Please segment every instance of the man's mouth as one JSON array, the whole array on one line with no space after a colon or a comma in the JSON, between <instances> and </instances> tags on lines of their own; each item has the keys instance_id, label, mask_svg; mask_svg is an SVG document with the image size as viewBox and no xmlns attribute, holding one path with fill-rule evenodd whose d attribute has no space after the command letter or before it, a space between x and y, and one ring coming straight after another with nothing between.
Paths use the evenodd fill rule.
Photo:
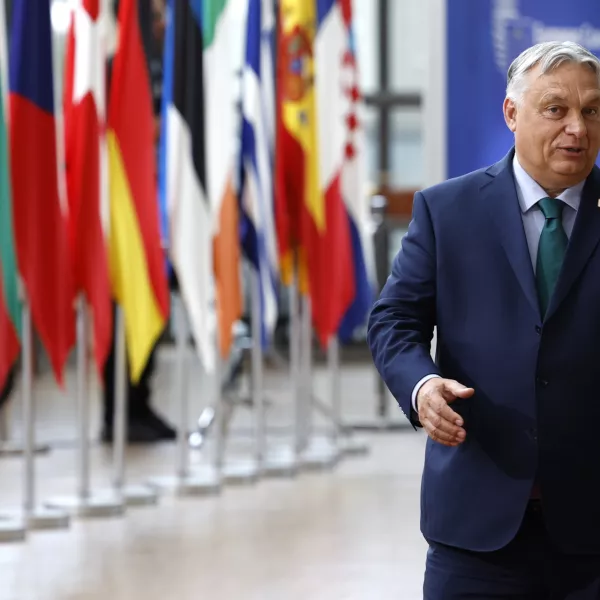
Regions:
<instances>
[{"instance_id":1,"label":"man's mouth","mask_svg":"<svg viewBox=\"0 0 600 600\"><path fill-rule=\"evenodd\" d=\"M579 147L573 147L570 146L566 147L561 147L560 149L568 152L574 154L578 154L582 153L586 149Z\"/></svg>"}]
</instances>

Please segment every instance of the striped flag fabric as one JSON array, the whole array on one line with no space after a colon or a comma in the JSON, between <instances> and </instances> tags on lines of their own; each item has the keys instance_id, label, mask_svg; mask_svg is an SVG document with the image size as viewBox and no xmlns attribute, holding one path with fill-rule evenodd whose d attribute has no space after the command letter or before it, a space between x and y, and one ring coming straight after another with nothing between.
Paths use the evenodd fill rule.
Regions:
<instances>
[{"instance_id":1,"label":"striped flag fabric","mask_svg":"<svg viewBox=\"0 0 600 600\"><path fill-rule=\"evenodd\" d=\"M233 342L233 325L242 315L242 302L239 224L239 211L235 178L237 171L236 166L237 140L239 120L236 104L236 77L231 52L235 36L239 34L236 27L236 6L232 0L204 0L198 3L202 5L203 44L204 50L204 76L207 83L205 97L206 190L213 216L213 256L216 292L218 339L221 358L227 358Z\"/></svg>"},{"instance_id":2,"label":"striped flag fabric","mask_svg":"<svg viewBox=\"0 0 600 600\"><path fill-rule=\"evenodd\" d=\"M141 38L136 0L120 0L118 17L119 37L113 64L107 123L107 140L109 161L110 201L109 265L113 295L124 312L127 347L131 382L138 382L153 348L165 326L169 310L169 294L166 269L161 243L154 141L154 123L148 69Z\"/></svg>"},{"instance_id":3,"label":"striped flag fabric","mask_svg":"<svg viewBox=\"0 0 600 600\"><path fill-rule=\"evenodd\" d=\"M215 342L216 322L214 305L215 293L213 266L213 214L206 192L203 68L203 37L201 3L196 0L182 0L169 3L164 66L163 107L162 170L164 174L163 200L165 207L171 261L176 273L182 297L188 312L197 351L206 370L210 372L215 368L216 347Z\"/></svg>"},{"instance_id":4,"label":"striped flag fabric","mask_svg":"<svg viewBox=\"0 0 600 600\"><path fill-rule=\"evenodd\" d=\"M301 227L297 234L306 262L314 328L322 346L326 346L331 338L337 334L341 321L355 297L350 230L341 188L340 156L337 151L338 140L330 133L332 113L327 104L325 86L327 78L331 78L326 69L315 60L332 42L326 19L325 3L301 0L282 0L280 5L281 15L280 60L282 65L281 70L280 144L278 151L282 156L279 175L284 183L277 191L286 197L279 199L287 213L288 227Z\"/></svg>"},{"instance_id":5,"label":"striped flag fabric","mask_svg":"<svg viewBox=\"0 0 600 600\"><path fill-rule=\"evenodd\" d=\"M352 34L352 0L317 0L319 25L316 39L317 85L318 106L320 123L319 154L321 163L322 187L330 199L333 194L339 204L341 196L350 233L350 252L340 253L339 260L348 261L344 268L352 268L344 275L353 281L354 296L339 325L338 334L342 342L349 341L358 327L363 325L374 300L372 246L368 239L368 208L365 195L364 144L359 114L361 98L358 83L357 63Z\"/></svg>"},{"instance_id":6,"label":"striped flag fabric","mask_svg":"<svg viewBox=\"0 0 600 600\"><path fill-rule=\"evenodd\" d=\"M0 2L0 391L6 384L7 378L18 357L20 346L20 306L18 292L18 280L13 231L13 219L11 201L10 167L8 152L7 91L8 87L7 33L4 2Z\"/></svg>"},{"instance_id":7,"label":"striped flag fabric","mask_svg":"<svg viewBox=\"0 0 600 600\"><path fill-rule=\"evenodd\" d=\"M112 311L108 264L108 248L107 241L109 222L108 177L108 160L105 135L106 113L106 56L100 21L100 0L79 0L74 7L67 43L64 95L65 155L70 238L73 258L76 291L84 294L92 316L95 360L98 373L102 374L110 349L112 337Z\"/></svg>"},{"instance_id":8,"label":"striped flag fabric","mask_svg":"<svg viewBox=\"0 0 600 600\"><path fill-rule=\"evenodd\" d=\"M277 283L279 278L277 241L275 233L273 187L273 171L275 132L275 90L274 73L275 15L272 0L250 0L248 8L245 59L242 84L242 111L243 115L241 149L241 163L242 171L240 193L241 207L241 230L242 248L257 274L260 285L261 329L263 347L267 347L275 327L278 313Z\"/></svg>"},{"instance_id":9,"label":"striped flag fabric","mask_svg":"<svg viewBox=\"0 0 600 600\"><path fill-rule=\"evenodd\" d=\"M74 316L74 291L66 217L66 200L59 194L55 112L53 88L52 49L50 3L37 0L21 0L13 4L10 51L9 84L9 112L11 169L13 192L13 213L17 263L31 310L33 324L49 357L57 381L62 385L64 366L75 339Z\"/></svg>"}]
</instances>

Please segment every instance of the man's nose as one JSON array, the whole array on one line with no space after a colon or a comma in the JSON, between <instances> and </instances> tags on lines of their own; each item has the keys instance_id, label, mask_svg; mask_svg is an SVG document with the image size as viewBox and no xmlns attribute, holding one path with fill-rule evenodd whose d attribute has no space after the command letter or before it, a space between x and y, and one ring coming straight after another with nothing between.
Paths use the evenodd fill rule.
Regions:
<instances>
[{"instance_id":1,"label":"man's nose","mask_svg":"<svg viewBox=\"0 0 600 600\"><path fill-rule=\"evenodd\" d=\"M570 135L580 138L584 137L587 133L587 129L585 121L583 115L579 112L574 112L568 116L568 120L565 128L565 132Z\"/></svg>"}]
</instances>

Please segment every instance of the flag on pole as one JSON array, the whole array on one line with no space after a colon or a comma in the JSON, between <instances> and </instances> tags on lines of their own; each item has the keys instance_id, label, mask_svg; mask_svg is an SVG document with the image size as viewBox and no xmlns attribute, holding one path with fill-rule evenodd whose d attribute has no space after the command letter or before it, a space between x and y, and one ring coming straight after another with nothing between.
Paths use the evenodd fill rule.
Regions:
<instances>
[{"instance_id":1,"label":"flag on pole","mask_svg":"<svg viewBox=\"0 0 600 600\"><path fill-rule=\"evenodd\" d=\"M213 245L213 223L212 212L206 193L204 119L202 16L200 3L194 0L169 3L164 66L163 107L162 169L164 174L164 191L162 195L168 222L170 256L176 273L182 297L187 309L197 350L206 369L211 372L215 366L215 337L216 324L214 304Z\"/></svg>"},{"instance_id":2,"label":"flag on pole","mask_svg":"<svg viewBox=\"0 0 600 600\"><path fill-rule=\"evenodd\" d=\"M50 9L49 3L36 0L21 0L13 5L10 53L9 84L11 169L13 193L13 209L17 262L31 310L33 324L49 356L56 379L62 385L64 365L74 342L74 294L66 218L66 203L59 193L55 113L53 89L52 47Z\"/></svg>"},{"instance_id":3,"label":"flag on pole","mask_svg":"<svg viewBox=\"0 0 600 600\"><path fill-rule=\"evenodd\" d=\"M331 336L336 335L343 317L351 304L355 294L349 225L341 190L341 156L338 152L338 140L331 133L331 118L341 118L327 106L329 89L335 81L324 66L315 61L315 57L321 57L329 49L335 50L335 35L326 18L330 2L297 0L281 0L281 33L280 50L281 72L280 145L277 152L281 155L280 174L282 185L278 190L283 211L287 212L288 228L300 225L299 240L306 263L314 327L322 346L326 346Z\"/></svg>"},{"instance_id":4,"label":"flag on pole","mask_svg":"<svg viewBox=\"0 0 600 600\"><path fill-rule=\"evenodd\" d=\"M160 234L154 138L154 124L148 71L140 34L136 0L120 0L118 17L119 39L113 65L108 114L107 134L110 181L110 208L109 263L114 296L124 312L131 381L138 382L151 351L165 327L169 309L169 294Z\"/></svg>"},{"instance_id":5,"label":"flag on pole","mask_svg":"<svg viewBox=\"0 0 600 600\"><path fill-rule=\"evenodd\" d=\"M241 203L241 239L244 252L258 274L260 286L262 344L266 347L275 328L277 314L278 248L275 234L273 194L273 169L275 134L275 96L274 69L275 17L272 0L250 0L248 10L245 60L242 85L242 111L243 115L241 149L242 171L240 195Z\"/></svg>"},{"instance_id":6,"label":"flag on pole","mask_svg":"<svg viewBox=\"0 0 600 600\"><path fill-rule=\"evenodd\" d=\"M20 325L20 307L18 293L18 276L16 266L11 198L10 169L8 151L7 93L8 85L7 34L4 2L0 2L0 389L4 388L9 373L17 359L19 353Z\"/></svg>"},{"instance_id":7,"label":"flag on pole","mask_svg":"<svg viewBox=\"0 0 600 600\"><path fill-rule=\"evenodd\" d=\"M235 35L239 35L235 27L236 22L235 5L232 0L194 0L193 7L203 6L202 16L204 55L204 73L207 84L205 97L206 159L207 193L213 217L214 246L213 252L219 349L222 358L227 358L233 341L232 326L240 318L242 311L239 226L239 210L234 179L236 172L236 141L238 133L238 111L236 105L236 75L231 51Z\"/></svg>"},{"instance_id":8,"label":"flag on pole","mask_svg":"<svg viewBox=\"0 0 600 600\"><path fill-rule=\"evenodd\" d=\"M79 0L74 7L67 43L64 96L65 155L71 248L73 259L76 291L84 293L93 321L95 359L98 373L102 374L111 346L113 324L110 285L109 281L107 236L109 223L107 155L105 134L106 112L106 55L100 20L100 0Z\"/></svg>"},{"instance_id":9,"label":"flag on pole","mask_svg":"<svg viewBox=\"0 0 600 600\"><path fill-rule=\"evenodd\" d=\"M352 9L351 0L317 0L319 25L316 43L318 109L320 122L319 151L322 168L322 184L330 201L334 198L339 203L343 206L349 229L351 243L349 252L340 253L338 261L344 261L345 277L353 280L354 296L339 325L338 333L341 341L348 341L358 327L364 323L374 298L374 290L370 278L373 274L372 247L367 238L368 210L365 193L364 158L364 143L359 115L360 99L356 58L352 35Z\"/></svg>"}]
</instances>

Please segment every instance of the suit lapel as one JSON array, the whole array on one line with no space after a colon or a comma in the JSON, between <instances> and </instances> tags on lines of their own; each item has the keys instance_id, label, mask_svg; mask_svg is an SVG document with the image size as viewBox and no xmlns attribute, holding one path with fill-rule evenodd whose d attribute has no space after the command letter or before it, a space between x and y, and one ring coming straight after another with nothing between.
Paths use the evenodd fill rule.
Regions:
<instances>
[{"instance_id":1,"label":"suit lapel","mask_svg":"<svg viewBox=\"0 0 600 600\"><path fill-rule=\"evenodd\" d=\"M482 187L480 193L494 223L508 260L523 291L536 315L540 319L540 310L535 282L535 278L526 237L512 169L514 149L501 161L488 169L487 173L492 179Z\"/></svg>"},{"instance_id":2,"label":"suit lapel","mask_svg":"<svg viewBox=\"0 0 600 600\"><path fill-rule=\"evenodd\" d=\"M600 240L600 208L598 204L600 196L600 170L595 167L585 184L583 191L580 205L558 281L548 309L547 319L551 317L564 299L575 282L580 275Z\"/></svg>"}]
</instances>

